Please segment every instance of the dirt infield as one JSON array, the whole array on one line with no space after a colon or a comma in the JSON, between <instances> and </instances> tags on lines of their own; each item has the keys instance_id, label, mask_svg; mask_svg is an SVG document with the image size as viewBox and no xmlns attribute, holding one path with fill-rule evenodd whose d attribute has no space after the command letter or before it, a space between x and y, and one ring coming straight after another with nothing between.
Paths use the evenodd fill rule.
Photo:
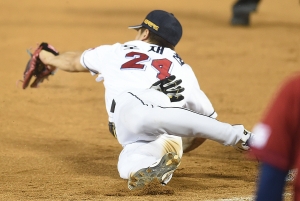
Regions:
<instances>
[{"instance_id":1,"label":"dirt infield","mask_svg":"<svg viewBox=\"0 0 300 201\"><path fill-rule=\"evenodd\" d=\"M126 26L141 23L146 14L152 9L163 9L174 13L182 23L184 30L183 38L177 48L179 55L194 68L202 89L206 92L219 115L218 119L230 123L240 123L251 129L261 116L268 102L279 85L287 76L300 69L300 6L298 0L263 0L258 10L251 19L251 27L233 27L229 25L232 0L216 0L208 1L190 0L186 1L158 0L146 1L130 0L126 1L120 0L111 1L99 0L58 0L46 1L28 0L24 1L12 0L0 0L0 29L2 66L0 70L1 83L0 92L0 200L8 201L21 200L176 200L250 200L255 190L258 162L250 160L243 154L230 147L225 147L209 140L199 148L184 155L180 166L171 182L165 187L150 186L142 190L132 192L128 190L126 181L119 178L116 166L121 147L108 131L104 100L104 85L95 82L94 78L88 74L72 74L59 71L37 89L22 89L16 86L16 81L22 78L23 71L28 58L26 49L42 41L49 42L62 52L69 50L82 50L103 44L110 44L134 39L136 33ZM288 193L286 201L291 197Z\"/></svg>"}]
</instances>

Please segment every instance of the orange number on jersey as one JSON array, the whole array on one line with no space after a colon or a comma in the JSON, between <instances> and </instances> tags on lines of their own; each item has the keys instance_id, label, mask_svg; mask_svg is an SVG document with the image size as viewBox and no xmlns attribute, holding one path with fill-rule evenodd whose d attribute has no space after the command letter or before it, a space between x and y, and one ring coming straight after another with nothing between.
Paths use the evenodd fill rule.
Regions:
<instances>
[{"instance_id":1,"label":"orange number on jersey","mask_svg":"<svg viewBox=\"0 0 300 201\"><path fill-rule=\"evenodd\" d=\"M149 59L149 57L147 54L136 52L131 52L126 54L126 57L133 57L133 59L125 63L121 66L121 69L144 69L145 65L143 64L138 64L138 62L145 61ZM157 77L161 80L166 78L170 76L170 75L169 71L172 63L170 60L166 59L155 59L157 60L153 60L151 64L158 72Z\"/></svg>"}]
</instances>

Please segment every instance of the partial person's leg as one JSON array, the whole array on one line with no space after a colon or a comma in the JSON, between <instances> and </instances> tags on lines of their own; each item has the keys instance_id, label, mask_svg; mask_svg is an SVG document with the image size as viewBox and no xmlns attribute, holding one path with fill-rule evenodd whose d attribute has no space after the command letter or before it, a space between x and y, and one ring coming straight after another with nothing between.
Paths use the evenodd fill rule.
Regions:
<instances>
[{"instance_id":1,"label":"partial person's leg","mask_svg":"<svg viewBox=\"0 0 300 201\"><path fill-rule=\"evenodd\" d=\"M232 15L231 24L234 25L241 25L246 26L250 25L250 15L251 13L256 11L257 9L258 3L259 5L260 0L237 0L232 7Z\"/></svg>"},{"instance_id":2,"label":"partial person's leg","mask_svg":"<svg viewBox=\"0 0 300 201\"><path fill-rule=\"evenodd\" d=\"M139 170L150 166L154 163L162 158L166 153L173 152L177 154L181 159L182 155L182 142L180 137L168 135L165 134L160 136L157 140L150 142L144 142L142 141L134 143L129 144L125 146L120 154L118 164L118 170L121 178L126 179L130 178L130 176Z\"/></svg>"},{"instance_id":3,"label":"partial person's leg","mask_svg":"<svg viewBox=\"0 0 300 201\"><path fill-rule=\"evenodd\" d=\"M206 140L205 138L195 137L182 137L182 143L183 149L183 153L187 153L194 150L195 149L204 143Z\"/></svg>"},{"instance_id":4,"label":"partial person's leg","mask_svg":"<svg viewBox=\"0 0 300 201\"><path fill-rule=\"evenodd\" d=\"M157 140L150 142L138 142L130 144L125 146L119 157L118 168L119 173L121 178L128 179L128 188L132 190L137 188L141 188L151 182L152 180L157 179L161 183L165 185L171 180L173 173L180 164L180 160L182 156L182 142L180 137L168 135L161 135Z\"/></svg>"},{"instance_id":5,"label":"partial person's leg","mask_svg":"<svg viewBox=\"0 0 300 201\"><path fill-rule=\"evenodd\" d=\"M155 107L153 108L147 108L147 115L148 117L152 116L152 118L145 118L144 121L145 123L141 130L146 133L156 133L165 132L172 135L186 137L199 137L209 139L220 143L224 145L233 145L237 144L244 135L244 125L233 125L226 123L221 122L212 118L196 113L186 109L180 108L169 108Z\"/></svg>"},{"instance_id":6,"label":"partial person's leg","mask_svg":"<svg viewBox=\"0 0 300 201\"><path fill-rule=\"evenodd\" d=\"M137 139L143 135L146 137L158 136L165 133L172 135L184 137L199 137L209 139L220 143L224 145L236 145L241 140L245 142L249 137L244 135L244 125L233 125L221 122L212 118L205 116L184 108L166 107L151 105L154 101L149 98L145 99L143 94L138 94L126 93L120 100L124 100L119 104L117 99L115 116L116 117L115 121L118 136L118 128L122 128L123 131L127 129L128 137L133 137L129 134L136 135ZM161 96L162 93L158 92L158 95L152 94L154 96Z\"/></svg>"}]
</instances>

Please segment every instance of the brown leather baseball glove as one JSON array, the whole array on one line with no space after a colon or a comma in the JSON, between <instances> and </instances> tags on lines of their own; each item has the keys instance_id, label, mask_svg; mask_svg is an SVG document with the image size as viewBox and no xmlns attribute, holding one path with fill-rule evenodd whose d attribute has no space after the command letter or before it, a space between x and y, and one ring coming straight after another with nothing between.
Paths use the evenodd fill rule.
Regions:
<instances>
[{"instance_id":1,"label":"brown leather baseball glove","mask_svg":"<svg viewBox=\"0 0 300 201\"><path fill-rule=\"evenodd\" d=\"M60 53L52 46L47 43L43 42L36 48L32 54L29 50L28 53L29 53L31 57L28 62L25 69L23 79L23 83L22 88L25 89L27 88L33 76L34 77L36 78L34 80L30 85L31 88L37 88L39 84L43 82L44 79L48 79L48 75L53 75L56 69L47 65L46 65L41 61L39 57L39 53L43 50L50 52L56 56Z\"/></svg>"}]
</instances>

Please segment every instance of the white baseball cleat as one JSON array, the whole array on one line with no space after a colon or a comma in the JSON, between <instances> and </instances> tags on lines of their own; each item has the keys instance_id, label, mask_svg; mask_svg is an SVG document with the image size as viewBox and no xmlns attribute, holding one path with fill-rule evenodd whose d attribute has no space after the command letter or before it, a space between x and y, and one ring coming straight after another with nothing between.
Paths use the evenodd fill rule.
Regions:
<instances>
[{"instance_id":1,"label":"white baseball cleat","mask_svg":"<svg viewBox=\"0 0 300 201\"><path fill-rule=\"evenodd\" d=\"M128 188L131 190L138 189L143 187L147 185L152 181L156 179L159 182L163 185L166 185L170 180L174 171L175 171L180 164L181 159L180 158L176 153L170 152L169 152L162 157L160 161L157 162L150 166L151 167L141 169L131 176L128 181Z\"/></svg>"},{"instance_id":2,"label":"white baseball cleat","mask_svg":"<svg viewBox=\"0 0 300 201\"><path fill-rule=\"evenodd\" d=\"M245 129L244 130L244 135L239 142L235 145L234 146L237 150L244 151L248 151L250 148L249 143L251 138L253 134L254 133L252 133L249 131Z\"/></svg>"}]
</instances>

